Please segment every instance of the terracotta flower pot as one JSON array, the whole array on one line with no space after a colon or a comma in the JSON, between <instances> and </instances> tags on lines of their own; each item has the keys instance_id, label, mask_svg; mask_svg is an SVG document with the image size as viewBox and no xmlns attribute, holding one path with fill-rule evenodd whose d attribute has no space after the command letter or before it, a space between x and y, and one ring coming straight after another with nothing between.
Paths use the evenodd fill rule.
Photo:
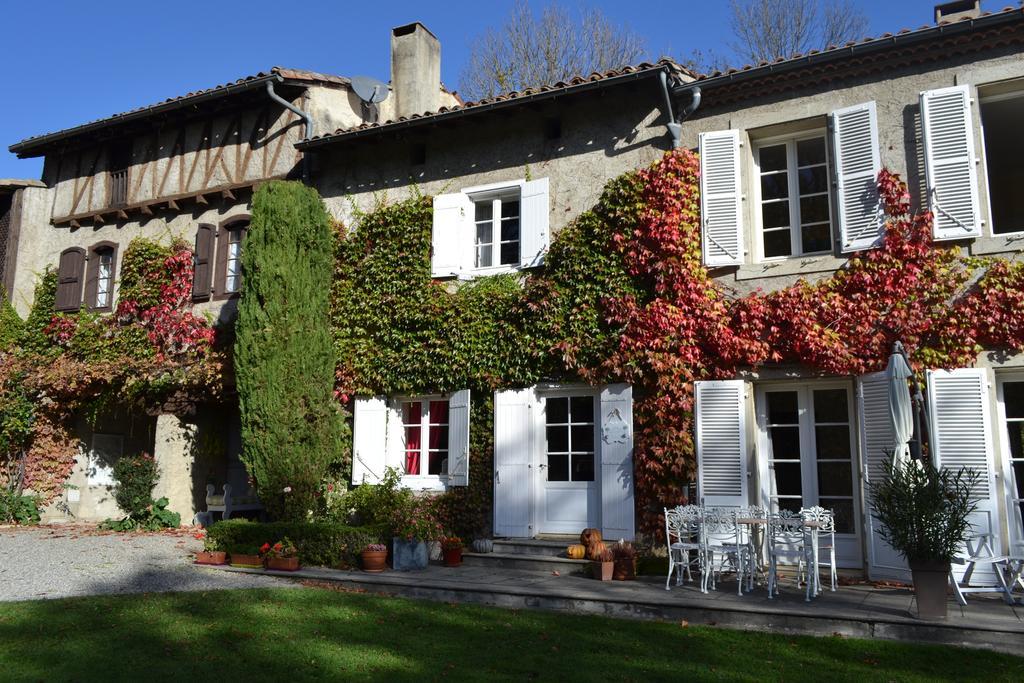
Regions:
<instances>
[{"instance_id":1,"label":"terracotta flower pot","mask_svg":"<svg viewBox=\"0 0 1024 683\"><path fill-rule=\"evenodd\" d=\"M199 551L196 555L195 564L216 565L222 565L227 563L227 553L223 551Z\"/></svg>"},{"instance_id":2,"label":"terracotta flower pot","mask_svg":"<svg viewBox=\"0 0 1024 683\"><path fill-rule=\"evenodd\" d=\"M232 567L253 568L262 568L263 564L262 560L258 554L246 554L232 553L230 557L230 564Z\"/></svg>"},{"instance_id":3,"label":"terracotta flower pot","mask_svg":"<svg viewBox=\"0 0 1024 683\"><path fill-rule=\"evenodd\" d=\"M909 564L912 574L914 589L918 610L918 618L925 620L941 620L947 617L948 578L951 564L947 562L925 561L911 561Z\"/></svg>"},{"instance_id":4,"label":"terracotta flower pot","mask_svg":"<svg viewBox=\"0 0 1024 683\"><path fill-rule=\"evenodd\" d=\"M462 565L462 547L447 549L443 549L443 562L446 567L456 567Z\"/></svg>"},{"instance_id":5,"label":"terracotta flower pot","mask_svg":"<svg viewBox=\"0 0 1024 683\"><path fill-rule=\"evenodd\" d=\"M388 551L379 551L363 550L361 555L363 571L377 573L385 571L387 568L386 562Z\"/></svg>"},{"instance_id":6,"label":"terracotta flower pot","mask_svg":"<svg viewBox=\"0 0 1024 683\"><path fill-rule=\"evenodd\" d=\"M622 558L616 559L613 563L613 580L633 580L635 577L635 558Z\"/></svg>"},{"instance_id":7,"label":"terracotta flower pot","mask_svg":"<svg viewBox=\"0 0 1024 683\"><path fill-rule=\"evenodd\" d=\"M266 566L267 570L284 571L296 571L300 568L299 559L298 557L267 557Z\"/></svg>"},{"instance_id":8,"label":"terracotta flower pot","mask_svg":"<svg viewBox=\"0 0 1024 683\"><path fill-rule=\"evenodd\" d=\"M611 581L613 577L613 573L615 565L615 562L607 562L595 561L591 563L592 577L601 581Z\"/></svg>"}]
</instances>

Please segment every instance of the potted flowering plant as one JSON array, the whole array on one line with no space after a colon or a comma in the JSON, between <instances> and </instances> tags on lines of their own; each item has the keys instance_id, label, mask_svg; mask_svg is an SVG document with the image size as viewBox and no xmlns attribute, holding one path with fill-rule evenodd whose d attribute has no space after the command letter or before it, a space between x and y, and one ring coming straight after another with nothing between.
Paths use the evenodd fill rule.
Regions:
<instances>
[{"instance_id":1,"label":"potted flowering plant","mask_svg":"<svg viewBox=\"0 0 1024 683\"><path fill-rule=\"evenodd\" d=\"M621 540L614 545L612 550L613 558L613 580L631 580L635 578L635 565L637 554L636 550L631 543Z\"/></svg>"},{"instance_id":2,"label":"potted flowering plant","mask_svg":"<svg viewBox=\"0 0 1024 683\"><path fill-rule=\"evenodd\" d=\"M441 537L440 541L444 565L448 567L456 567L462 565L462 560L463 544L462 539L456 536Z\"/></svg>"},{"instance_id":3,"label":"potted flowering plant","mask_svg":"<svg viewBox=\"0 0 1024 683\"><path fill-rule=\"evenodd\" d=\"M378 573L386 570L387 547L383 544L377 543L366 545L361 554L362 563L364 571Z\"/></svg>"},{"instance_id":4,"label":"potted flowering plant","mask_svg":"<svg viewBox=\"0 0 1024 683\"><path fill-rule=\"evenodd\" d=\"M300 568L297 547L286 537L283 539L273 544L266 543L259 549L259 553L263 560L268 570L287 571L295 571Z\"/></svg>"},{"instance_id":5,"label":"potted flowering plant","mask_svg":"<svg viewBox=\"0 0 1024 683\"><path fill-rule=\"evenodd\" d=\"M230 564L233 567L246 568L263 568L263 562L258 547L246 544L241 544L229 547Z\"/></svg>"},{"instance_id":6,"label":"potted flowering plant","mask_svg":"<svg viewBox=\"0 0 1024 683\"><path fill-rule=\"evenodd\" d=\"M426 541L438 540L443 534L442 527L436 516L433 499L420 497L399 506L394 510L391 520L391 526L393 533L393 544L392 563L395 570L404 571L425 569L430 561Z\"/></svg>"},{"instance_id":7,"label":"potted flowering plant","mask_svg":"<svg viewBox=\"0 0 1024 683\"><path fill-rule=\"evenodd\" d=\"M595 560L592 561L591 568L593 578L603 581L611 581L613 577L614 564L614 553L606 547L598 551Z\"/></svg>"},{"instance_id":8,"label":"potted flowering plant","mask_svg":"<svg viewBox=\"0 0 1024 683\"><path fill-rule=\"evenodd\" d=\"M226 564L227 560L227 553L219 548L219 544L216 540L209 538L205 530L202 530L194 534L194 538L203 541L204 549L196 553L195 564L218 565Z\"/></svg>"}]
</instances>

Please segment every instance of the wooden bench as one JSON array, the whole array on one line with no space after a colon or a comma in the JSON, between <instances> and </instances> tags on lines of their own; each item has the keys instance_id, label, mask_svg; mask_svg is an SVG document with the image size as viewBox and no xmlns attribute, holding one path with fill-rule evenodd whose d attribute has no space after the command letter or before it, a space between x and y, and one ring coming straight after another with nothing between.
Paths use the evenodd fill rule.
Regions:
<instances>
[{"instance_id":1,"label":"wooden bench","mask_svg":"<svg viewBox=\"0 0 1024 683\"><path fill-rule=\"evenodd\" d=\"M208 526L214 522L214 512L220 512L223 520L230 519L235 512L259 512L261 519L264 513L264 508L258 497L251 488L244 496L233 496L231 484L223 485L223 494L218 496L214 485L208 484L206 488L206 510L196 514L196 521L203 526Z\"/></svg>"}]
</instances>

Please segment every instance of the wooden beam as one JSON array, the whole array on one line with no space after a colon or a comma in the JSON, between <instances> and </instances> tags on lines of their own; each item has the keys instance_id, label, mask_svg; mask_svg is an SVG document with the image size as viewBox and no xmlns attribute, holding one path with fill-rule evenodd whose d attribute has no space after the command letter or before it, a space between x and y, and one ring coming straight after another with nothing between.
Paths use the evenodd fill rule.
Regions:
<instances>
[{"instance_id":1,"label":"wooden beam","mask_svg":"<svg viewBox=\"0 0 1024 683\"><path fill-rule=\"evenodd\" d=\"M76 220L71 220L70 223L70 227L73 228L81 228L80 223Z\"/></svg>"},{"instance_id":2,"label":"wooden beam","mask_svg":"<svg viewBox=\"0 0 1024 683\"><path fill-rule=\"evenodd\" d=\"M202 192L195 195L195 201L199 204L208 205L208 201Z\"/></svg>"},{"instance_id":3,"label":"wooden beam","mask_svg":"<svg viewBox=\"0 0 1024 683\"><path fill-rule=\"evenodd\" d=\"M119 209L117 212L117 217L122 220L126 220L128 219L128 215L123 209Z\"/></svg>"},{"instance_id":4,"label":"wooden beam","mask_svg":"<svg viewBox=\"0 0 1024 683\"><path fill-rule=\"evenodd\" d=\"M102 214L97 213L93 215L92 219L93 219L94 224L99 225L104 225L105 221Z\"/></svg>"},{"instance_id":5,"label":"wooden beam","mask_svg":"<svg viewBox=\"0 0 1024 683\"><path fill-rule=\"evenodd\" d=\"M233 192L229 189L225 188L221 193L221 198L228 200L235 200L236 198Z\"/></svg>"},{"instance_id":6,"label":"wooden beam","mask_svg":"<svg viewBox=\"0 0 1024 683\"><path fill-rule=\"evenodd\" d=\"M151 216L154 214L149 204L144 204L139 207L139 209L144 215Z\"/></svg>"},{"instance_id":7,"label":"wooden beam","mask_svg":"<svg viewBox=\"0 0 1024 683\"><path fill-rule=\"evenodd\" d=\"M179 207L177 203L174 199L170 199L167 203L167 208L171 210L175 210L175 211L179 210Z\"/></svg>"}]
</instances>

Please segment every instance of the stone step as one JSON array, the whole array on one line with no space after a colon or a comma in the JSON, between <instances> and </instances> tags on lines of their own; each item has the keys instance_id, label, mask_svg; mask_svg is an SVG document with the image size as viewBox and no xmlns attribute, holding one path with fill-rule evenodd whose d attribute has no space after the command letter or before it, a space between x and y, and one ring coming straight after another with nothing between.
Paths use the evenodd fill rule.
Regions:
<instances>
[{"instance_id":1,"label":"stone step","mask_svg":"<svg viewBox=\"0 0 1024 683\"><path fill-rule=\"evenodd\" d=\"M483 553L463 552L463 564L472 567L485 567L497 569L512 569L548 573L557 571L561 574L583 573L589 570L589 562L585 560L575 560L564 557L558 557L547 555L531 555L520 553L494 552L490 553Z\"/></svg>"},{"instance_id":2,"label":"stone step","mask_svg":"<svg viewBox=\"0 0 1024 683\"><path fill-rule=\"evenodd\" d=\"M494 553L558 557L566 557L566 547L573 543L578 543L578 539L567 537L563 539L494 539L493 544Z\"/></svg>"}]
</instances>

